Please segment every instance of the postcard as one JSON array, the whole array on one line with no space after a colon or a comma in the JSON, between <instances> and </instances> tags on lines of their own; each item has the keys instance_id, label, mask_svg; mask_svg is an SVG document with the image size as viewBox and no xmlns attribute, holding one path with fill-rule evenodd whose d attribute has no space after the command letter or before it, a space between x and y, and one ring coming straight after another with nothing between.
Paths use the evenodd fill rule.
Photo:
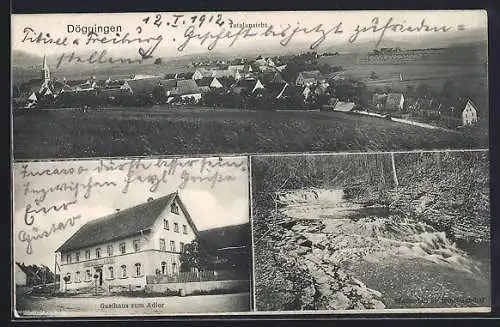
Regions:
<instances>
[{"instance_id":1,"label":"postcard","mask_svg":"<svg viewBox=\"0 0 500 327\"><path fill-rule=\"evenodd\" d=\"M249 215L248 159L244 157L226 158L164 159L112 159L65 161L20 162L14 165L14 216L13 233L14 317L19 318L133 316L147 315L152 316L199 314L228 314L249 311L251 307L251 261Z\"/></svg>"},{"instance_id":2,"label":"postcard","mask_svg":"<svg viewBox=\"0 0 500 327\"><path fill-rule=\"evenodd\" d=\"M485 150L419 152L305 155L252 156L252 171L255 302L257 311L270 312L331 312L335 313L356 312L361 313L414 312L491 312L489 161L489 153Z\"/></svg>"},{"instance_id":3,"label":"postcard","mask_svg":"<svg viewBox=\"0 0 500 327\"><path fill-rule=\"evenodd\" d=\"M352 152L487 148L489 130L487 13L483 10L435 10L431 11L205 12L34 14L12 15L12 90L13 150L15 159L69 158L165 155L202 155L307 152Z\"/></svg>"}]
</instances>

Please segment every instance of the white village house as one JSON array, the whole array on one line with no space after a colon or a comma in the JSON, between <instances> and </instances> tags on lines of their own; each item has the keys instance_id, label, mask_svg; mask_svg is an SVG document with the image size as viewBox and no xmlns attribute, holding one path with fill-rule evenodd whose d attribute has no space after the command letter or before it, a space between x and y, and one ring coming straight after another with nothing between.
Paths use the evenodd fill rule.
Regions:
<instances>
[{"instance_id":1,"label":"white village house","mask_svg":"<svg viewBox=\"0 0 500 327\"><path fill-rule=\"evenodd\" d=\"M147 202L89 222L83 226L63 243L56 251L61 257L60 273L61 277L61 291L68 290L74 290L97 285L101 287L115 286L120 285L124 286L143 287L146 283L146 275L177 275L180 270L180 255L184 250L184 246L196 238L198 231L179 195L177 192L155 199L150 198ZM65 278L70 280L65 282Z\"/></svg>"},{"instance_id":2,"label":"white village house","mask_svg":"<svg viewBox=\"0 0 500 327\"><path fill-rule=\"evenodd\" d=\"M478 111L476 105L469 99L468 99L466 104L462 111L462 126L470 126L475 124L478 120Z\"/></svg>"}]
</instances>

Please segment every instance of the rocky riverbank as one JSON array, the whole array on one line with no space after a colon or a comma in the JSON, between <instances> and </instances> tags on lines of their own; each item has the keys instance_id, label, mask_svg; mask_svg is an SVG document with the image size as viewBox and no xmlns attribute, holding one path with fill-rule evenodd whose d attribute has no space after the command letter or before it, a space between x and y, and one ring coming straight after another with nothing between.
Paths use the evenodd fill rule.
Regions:
<instances>
[{"instance_id":1,"label":"rocky riverbank","mask_svg":"<svg viewBox=\"0 0 500 327\"><path fill-rule=\"evenodd\" d=\"M256 266L257 296L263 299L268 297L271 289L277 294L289 294L287 304L280 306L293 310L325 310L374 309L405 307L483 306L489 302L489 282L483 267L447 237L446 233L423 221L411 218L416 216L416 209L410 210L405 215L401 212L403 208L394 204L393 194L385 193L386 206L379 206L382 198L372 199L364 198L363 203L341 201L342 196L330 190L304 190L287 193L279 198L282 208L265 219L267 228L258 241L265 244L267 251L262 251L262 245L257 244ZM272 310L273 305L260 300L256 304L263 306L258 310ZM281 271L281 282L275 282L276 270ZM418 204L423 200L417 197ZM261 277L268 276L269 280Z\"/></svg>"}]
</instances>

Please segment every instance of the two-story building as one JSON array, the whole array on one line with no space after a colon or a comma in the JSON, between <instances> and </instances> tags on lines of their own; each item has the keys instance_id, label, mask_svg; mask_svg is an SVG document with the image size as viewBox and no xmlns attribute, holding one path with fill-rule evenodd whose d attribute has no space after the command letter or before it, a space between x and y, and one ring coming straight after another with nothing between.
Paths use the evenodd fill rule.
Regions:
<instances>
[{"instance_id":1,"label":"two-story building","mask_svg":"<svg viewBox=\"0 0 500 327\"><path fill-rule=\"evenodd\" d=\"M146 275L174 275L178 273L181 265L180 255L185 245L193 241L199 232L179 196L176 192L156 199L150 198L147 202L86 223L55 251L60 254L61 290L79 289L97 284L101 287L123 285L144 286L146 282Z\"/></svg>"}]
</instances>

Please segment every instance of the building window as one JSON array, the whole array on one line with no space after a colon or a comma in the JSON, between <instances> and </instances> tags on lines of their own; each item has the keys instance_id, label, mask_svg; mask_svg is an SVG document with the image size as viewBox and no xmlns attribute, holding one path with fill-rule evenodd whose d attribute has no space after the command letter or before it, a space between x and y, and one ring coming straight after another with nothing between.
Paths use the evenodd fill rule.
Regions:
<instances>
[{"instance_id":1,"label":"building window","mask_svg":"<svg viewBox=\"0 0 500 327\"><path fill-rule=\"evenodd\" d=\"M180 252L183 253L184 251L184 243L182 242L180 242Z\"/></svg>"},{"instance_id":2,"label":"building window","mask_svg":"<svg viewBox=\"0 0 500 327\"><path fill-rule=\"evenodd\" d=\"M87 270L86 271L86 279L84 280L89 281L90 281L92 277L91 272L89 269Z\"/></svg>"},{"instance_id":3,"label":"building window","mask_svg":"<svg viewBox=\"0 0 500 327\"><path fill-rule=\"evenodd\" d=\"M113 267L109 267L108 270L108 275L109 279L114 279L114 272Z\"/></svg>"},{"instance_id":4,"label":"building window","mask_svg":"<svg viewBox=\"0 0 500 327\"><path fill-rule=\"evenodd\" d=\"M166 251L166 246L165 239L161 239L159 240L160 244L160 251Z\"/></svg>"},{"instance_id":5,"label":"building window","mask_svg":"<svg viewBox=\"0 0 500 327\"><path fill-rule=\"evenodd\" d=\"M90 250L86 250L85 253L85 258L86 260L90 260Z\"/></svg>"},{"instance_id":6,"label":"building window","mask_svg":"<svg viewBox=\"0 0 500 327\"><path fill-rule=\"evenodd\" d=\"M79 262L80 260L80 252L76 252L75 257L76 262Z\"/></svg>"},{"instance_id":7,"label":"building window","mask_svg":"<svg viewBox=\"0 0 500 327\"><path fill-rule=\"evenodd\" d=\"M179 227L178 223L174 223L174 232L178 232L177 233L179 232Z\"/></svg>"},{"instance_id":8,"label":"building window","mask_svg":"<svg viewBox=\"0 0 500 327\"><path fill-rule=\"evenodd\" d=\"M81 282L81 278L80 273L78 270L76 273L75 282Z\"/></svg>"},{"instance_id":9,"label":"building window","mask_svg":"<svg viewBox=\"0 0 500 327\"><path fill-rule=\"evenodd\" d=\"M166 266L167 266L166 262L162 262L161 265L161 271L162 275L166 275Z\"/></svg>"},{"instance_id":10,"label":"building window","mask_svg":"<svg viewBox=\"0 0 500 327\"><path fill-rule=\"evenodd\" d=\"M121 276L122 278L126 278L127 276L127 272L126 265L122 265L121 268Z\"/></svg>"},{"instance_id":11,"label":"building window","mask_svg":"<svg viewBox=\"0 0 500 327\"><path fill-rule=\"evenodd\" d=\"M175 243L174 241L170 241L170 251L175 252Z\"/></svg>"},{"instance_id":12,"label":"building window","mask_svg":"<svg viewBox=\"0 0 500 327\"><path fill-rule=\"evenodd\" d=\"M67 263L71 263L71 254L68 254L66 257L66 261Z\"/></svg>"},{"instance_id":13,"label":"building window","mask_svg":"<svg viewBox=\"0 0 500 327\"><path fill-rule=\"evenodd\" d=\"M179 209L176 203L174 201L171 205L171 212L178 215L179 213Z\"/></svg>"},{"instance_id":14,"label":"building window","mask_svg":"<svg viewBox=\"0 0 500 327\"><path fill-rule=\"evenodd\" d=\"M120 243L119 248L120 248L120 252L121 254L125 254L126 252L126 245L123 241L123 243Z\"/></svg>"},{"instance_id":15,"label":"building window","mask_svg":"<svg viewBox=\"0 0 500 327\"><path fill-rule=\"evenodd\" d=\"M108 245L107 248L107 252L108 256L112 256L113 254L113 247L112 245Z\"/></svg>"},{"instance_id":16,"label":"building window","mask_svg":"<svg viewBox=\"0 0 500 327\"><path fill-rule=\"evenodd\" d=\"M71 283L71 273L68 272L66 275L68 281L67 282L67 283Z\"/></svg>"},{"instance_id":17,"label":"building window","mask_svg":"<svg viewBox=\"0 0 500 327\"><path fill-rule=\"evenodd\" d=\"M174 261L174 263L172 263L172 274L175 274L173 275L177 274L177 265Z\"/></svg>"},{"instance_id":18,"label":"building window","mask_svg":"<svg viewBox=\"0 0 500 327\"><path fill-rule=\"evenodd\" d=\"M168 220L164 219L164 228L165 230L169 230L169 224Z\"/></svg>"},{"instance_id":19,"label":"building window","mask_svg":"<svg viewBox=\"0 0 500 327\"><path fill-rule=\"evenodd\" d=\"M96 248L96 258L101 258L101 248Z\"/></svg>"},{"instance_id":20,"label":"building window","mask_svg":"<svg viewBox=\"0 0 500 327\"><path fill-rule=\"evenodd\" d=\"M186 236L188 232L187 231L187 226L185 225L183 225L183 234L186 234Z\"/></svg>"},{"instance_id":21,"label":"building window","mask_svg":"<svg viewBox=\"0 0 500 327\"><path fill-rule=\"evenodd\" d=\"M138 239L136 240L134 240L133 243L134 251L136 252L140 251L140 240Z\"/></svg>"},{"instance_id":22,"label":"building window","mask_svg":"<svg viewBox=\"0 0 500 327\"><path fill-rule=\"evenodd\" d=\"M136 275L137 277L142 275L141 270L141 265L140 263L136 263L135 265L136 271Z\"/></svg>"}]
</instances>

